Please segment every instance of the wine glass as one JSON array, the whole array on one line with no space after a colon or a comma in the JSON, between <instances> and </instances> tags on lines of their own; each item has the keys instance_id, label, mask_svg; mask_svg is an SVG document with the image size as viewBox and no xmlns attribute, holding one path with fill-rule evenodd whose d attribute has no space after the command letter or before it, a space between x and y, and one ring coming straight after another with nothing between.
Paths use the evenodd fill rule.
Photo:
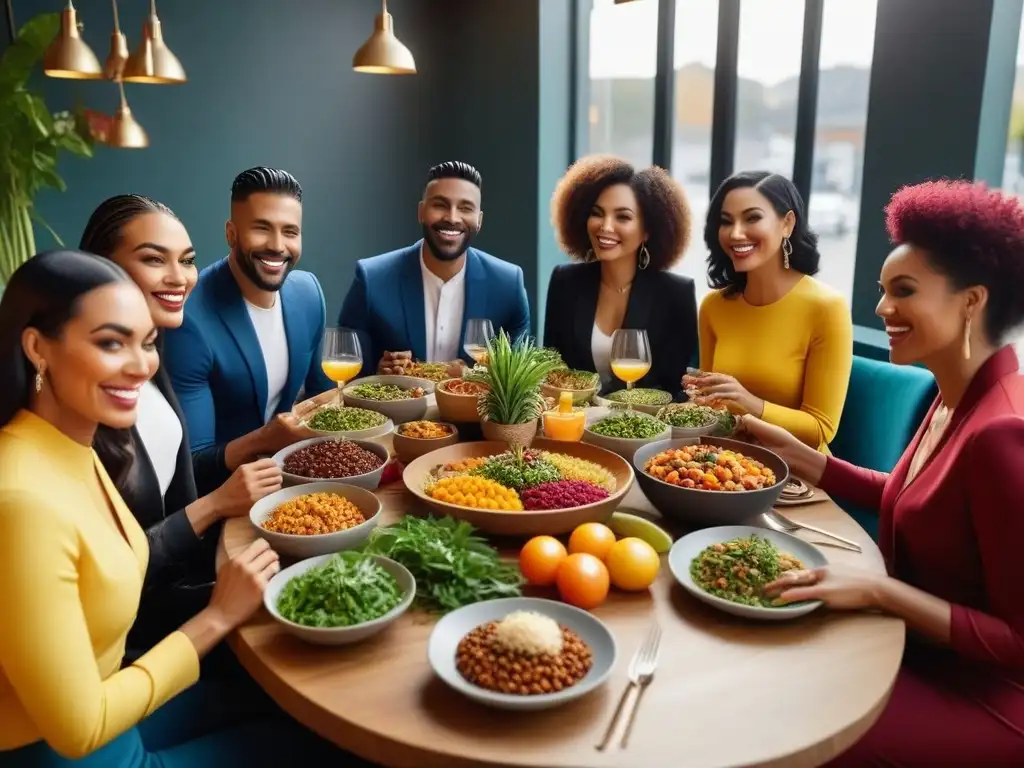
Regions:
<instances>
[{"instance_id":1,"label":"wine glass","mask_svg":"<svg viewBox=\"0 0 1024 768\"><path fill-rule=\"evenodd\" d=\"M346 383L356 377L361 370L363 363L361 349L357 333L351 329L335 327L325 329L322 347L321 366L325 375L337 384L338 392L338 403L341 404L341 390Z\"/></svg>"},{"instance_id":2,"label":"wine glass","mask_svg":"<svg viewBox=\"0 0 1024 768\"><path fill-rule=\"evenodd\" d=\"M611 361L610 366L613 373L616 377L626 383L627 391L632 389L634 383L644 377L650 370L652 363L649 341L646 330L630 329L619 329L614 332L612 339ZM631 398L626 397L631 411Z\"/></svg>"},{"instance_id":3,"label":"wine glass","mask_svg":"<svg viewBox=\"0 0 1024 768\"><path fill-rule=\"evenodd\" d=\"M477 363L486 355L488 343L495 335L491 320L486 318L472 318L467 320L464 342L464 352Z\"/></svg>"}]
</instances>

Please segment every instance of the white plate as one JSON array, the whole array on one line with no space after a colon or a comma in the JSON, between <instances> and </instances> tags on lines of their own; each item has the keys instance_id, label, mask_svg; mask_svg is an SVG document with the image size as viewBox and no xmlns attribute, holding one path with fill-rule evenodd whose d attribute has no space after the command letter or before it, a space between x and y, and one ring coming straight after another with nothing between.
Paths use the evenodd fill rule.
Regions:
<instances>
[{"instance_id":1,"label":"white plate","mask_svg":"<svg viewBox=\"0 0 1024 768\"><path fill-rule=\"evenodd\" d=\"M436 624L430 636L428 646L428 660L437 675L453 689L480 703L502 709L521 711L541 710L561 705L590 693L605 682L615 665L616 649L614 638L606 625L590 613L560 602L537 598L516 597L493 600L471 604L446 615ZM488 622L500 620L514 611L531 611L546 615L575 632L591 648L593 665L584 678L569 688L549 694L521 695L498 693L474 685L461 676L456 667L456 653L459 642L471 631Z\"/></svg>"},{"instance_id":2,"label":"white plate","mask_svg":"<svg viewBox=\"0 0 1024 768\"><path fill-rule=\"evenodd\" d=\"M677 540L670 551L668 560L671 573L679 584L696 598L725 612L742 617L760 620L787 620L808 614L820 606L822 601L812 601L773 608L746 605L730 601L710 594L695 583L690 572L691 563L706 547L741 537L748 537L753 534L774 542L781 552L795 556L809 569L826 566L828 562L825 556L814 546L796 537L770 529L743 525L708 528L696 531Z\"/></svg>"}]
</instances>

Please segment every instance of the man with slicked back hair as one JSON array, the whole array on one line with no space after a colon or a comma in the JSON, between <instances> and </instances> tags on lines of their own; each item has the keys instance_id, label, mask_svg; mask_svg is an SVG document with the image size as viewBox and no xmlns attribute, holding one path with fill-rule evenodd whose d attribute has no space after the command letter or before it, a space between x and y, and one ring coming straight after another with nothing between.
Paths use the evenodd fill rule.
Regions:
<instances>
[{"instance_id":1,"label":"man with slicked back hair","mask_svg":"<svg viewBox=\"0 0 1024 768\"><path fill-rule=\"evenodd\" d=\"M465 162L451 161L431 167L417 213L424 237L410 246L359 261L339 317L339 325L355 329L359 334L365 368L373 366L381 373L404 374L412 360L453 363L458 367L471 360L463 349L467 319L489 319L496 333L503 328L513 340L530 332L530 315L522 268L470 246L482 227L481 174Z\"/></svg>"},{"instance_id":2,"label":"man with slicked back hair","mask_svg":"<svg viewBox=\"0 0 1024 768\"><path fill-rule=\"evenodd\" d=\"M301 392L310 397L334 386L320 370L320 347L326 323L326 305L322 289L314 274L294 269L301 258L302 188L287 171L257 166L238 174L231 189L231 214L224 230L230 254L203 270L186 309L182 327L166 334L165 361L187 422L197 484L201 494L223 482L236 467L310 436L290 413Z\"/></svg>"}]
</instances>

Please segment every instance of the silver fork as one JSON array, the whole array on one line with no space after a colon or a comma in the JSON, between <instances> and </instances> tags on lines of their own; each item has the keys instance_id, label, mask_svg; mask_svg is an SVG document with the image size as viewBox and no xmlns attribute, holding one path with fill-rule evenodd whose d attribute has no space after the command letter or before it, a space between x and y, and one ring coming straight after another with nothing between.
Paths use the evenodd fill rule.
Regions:
<instances>
[{"instance_id":1,"label":"silver fork","mask_svg":"<svg viewBox=\"0 0 1024 768\"><path fill-rule=\"evenodd\" d=\"M661 630L657 623L653 623L644 641L632 657L628 670L629 682L623 692L612 718L601 742L596 748L603 751L607 747L631 689L637 688L638 692L620 743L620 748L626 747L643 691L652 680L657 663L660 648Z\"/></svg>"},{"instance_id":2,"label":"silver fork","mask_svg":"<svg viewBox=\"0 0 1024 768\"><path fill-rule=\"evenodd\" d=\"M762 515L770 525L785 532L792 533L801 529L822 535L843 543L859 552L863 551L860 545L853 541L811 525L800 523L784 516L775 510L772 509Z\"/></svg>"}]
</instances>

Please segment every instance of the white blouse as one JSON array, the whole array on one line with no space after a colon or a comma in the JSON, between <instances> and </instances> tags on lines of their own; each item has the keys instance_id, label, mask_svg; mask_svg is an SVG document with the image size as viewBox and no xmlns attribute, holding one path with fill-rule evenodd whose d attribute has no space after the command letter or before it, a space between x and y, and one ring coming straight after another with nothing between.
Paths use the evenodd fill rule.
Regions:
<instances>
[{"instance_id":1,"label":"white blouse","mask_svg":"<svg viewBox=\"0 0 1024 768\"><path fill-rule=\"evenodd\" d=\"M161 497L165 495L174 476L178 454L183 438L183 428L175 412L154 382L150 381L143 386L138 402L136 427L152 464L159 482Z\"/></svg>"},{"instance_id":2,"label":"white blouse","mask_svg":"<svg viewBox=\"0 0 1024 768\"><path fill-rule=\"evenodd\" d=\"M612 383L611 361L612 337L603 333L595 322L593 327L591 341L591 349L596 371L600 375L603 391Z\"/></svg>"}]
</instances>

